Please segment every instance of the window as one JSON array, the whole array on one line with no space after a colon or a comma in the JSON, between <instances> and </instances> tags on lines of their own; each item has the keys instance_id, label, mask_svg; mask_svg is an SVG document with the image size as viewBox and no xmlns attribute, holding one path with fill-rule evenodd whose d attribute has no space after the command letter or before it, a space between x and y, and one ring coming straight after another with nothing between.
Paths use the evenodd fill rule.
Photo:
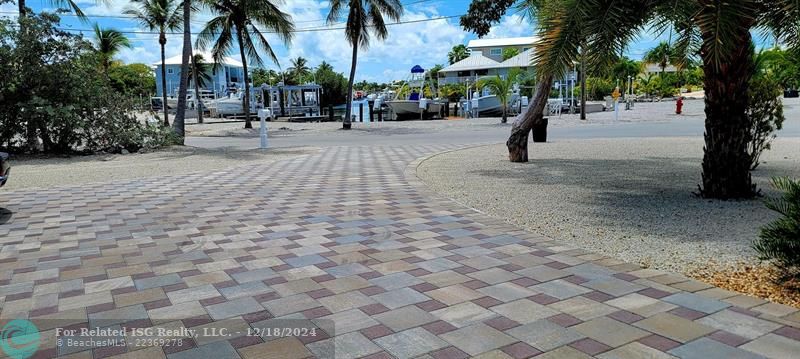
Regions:
<instances>
[{"instance_id":1,"label":"window","mask_svg":"<svg viewBox=\"0 0 800 359\"><path fill-rule=\"evenodd\" d=\"M475 73L478 76L484 76L488 75L488 70L484 69L485 70L476 70Z\"/></svg>"},{"instance_id":2,"label":"window","mask_svg":"<svg viewBox=\"0 0 800 359\"><path fill-rule=\"evenodd\" d=\"M523 53L525 51L527 51L531 48L529 47L524 47L523 49Z\"/></svg>"},{"instance_id":3,"label":"window","mask_svg":"<svg viewBox=\"0 0 800 359\"><path fill-rule=\"evenodd\" d=\"M171 75L172 74L174 74L174 69L172 68L168 68L167 71L167 73Z\"/></svg>"},{"instance_id":4,"label":"window","mask_svg":"<svg viewBox=\"0 0 800 359\"><path fill-rule=\"evenodd\" d=\"M490 50L490 55L494 56L498 56L502 55L502 49L500 48L494 48Z\"/></svg>"}]
</instances>

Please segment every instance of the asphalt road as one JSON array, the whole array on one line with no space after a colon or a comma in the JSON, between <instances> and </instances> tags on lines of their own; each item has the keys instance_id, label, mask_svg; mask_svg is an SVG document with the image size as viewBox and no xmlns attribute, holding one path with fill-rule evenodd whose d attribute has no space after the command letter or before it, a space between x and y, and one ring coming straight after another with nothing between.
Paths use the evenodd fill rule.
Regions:
<instances>
[{"instance_id":1,"label":"asphalt road","mask_svg":"<svg viewBox=\"0 0 800 359\"><path fill-rule=\"evenodd\" d=\"M285 134L269 137L269 147L317 146L322 147L357 144L361 145L458 144L473 143L477 144L505 142L509 134L510 125L487 126L479 129L471 128L458 129L451 128L446 130L436 129L394 131L390 124L381 126L374 124L370 125L357 123L352 131L332 131L307 134ZM608 124L591 124L569 127L552 127L548 129L548 141L557 141L561 139L575 139L665 137L687 137L702 136L704 132L704 122L701 116L679 118L661 122L631 122ZM187 137L187 145L206 148L227 147L241 149L259 148L260 140L256 137ZM787 120L778 135L782 137L800 137L800 118L787 116Z\"/></svg>"}]
</instances>

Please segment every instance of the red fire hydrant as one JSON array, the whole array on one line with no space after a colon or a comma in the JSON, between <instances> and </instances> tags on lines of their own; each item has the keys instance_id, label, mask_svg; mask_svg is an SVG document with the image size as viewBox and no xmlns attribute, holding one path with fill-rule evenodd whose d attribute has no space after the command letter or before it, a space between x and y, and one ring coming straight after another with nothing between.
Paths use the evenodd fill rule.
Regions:
<instances>
[{"instance_id":1,"label":"red fire hydrant","mask_svg":"<svg viewBox=\"0 0 800 359\"><path fill-rule=\"evenodd\" d=\"M683 101L683 97L679 97L676 103L676 114L680 115L682 113Z\"/></svg>"}]
</instances>

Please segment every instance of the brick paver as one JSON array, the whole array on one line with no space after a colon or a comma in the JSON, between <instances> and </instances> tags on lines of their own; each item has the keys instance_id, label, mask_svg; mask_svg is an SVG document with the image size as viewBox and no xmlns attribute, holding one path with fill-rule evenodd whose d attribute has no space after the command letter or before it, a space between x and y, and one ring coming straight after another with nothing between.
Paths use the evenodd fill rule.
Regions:
<instances>
[{"instance_id":1,"label":"brick paver","mask_svg":"<svg viewBox=\"0 0 800 359\"><path fill-rule=\"evenodd\" d=\"M215 172L29 191L2 192L3 204L14 216L0 227L0 320L29 319L41 330L40 358L70 353L76 357L258 358L359 357L504 357L603 358L780 357L800 353L800 315L797 310L704 285L680 275L646 269L572 247L517 228L432 194L417 180L413 170L422 157L456 147L449 145L379 147L349 146L327 148L317 154L264 165L253 165ZM123 346L56 348L56 328L125 328L128 342ZM186 328L200 332L225 327L227 334L195 335L180 330ZM179 338L181 344L133 340ZM310 331L265 332L270 327ZM141 332L136 329L165 330L163 335Z\"/></svg>"}]
</instances>

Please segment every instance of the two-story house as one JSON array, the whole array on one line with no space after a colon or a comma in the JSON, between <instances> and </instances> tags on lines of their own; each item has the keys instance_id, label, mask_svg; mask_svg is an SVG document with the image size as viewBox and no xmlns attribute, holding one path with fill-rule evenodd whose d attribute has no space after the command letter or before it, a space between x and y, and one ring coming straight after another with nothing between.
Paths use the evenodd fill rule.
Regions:
<instances>
[{"instance_id":1,"label":"two-story house","mask_svg":"<svg viewBox=\"0 0 800 359\"><path fill-rule=\"evenodd\" d=\"M225 96L230 88L238 88L240 89L244 87L244 75L242 63L231 57L225 57L222 63L212 67L210 71L211 78L211 82L206 85L204 90L210 90L220 97ZM167 95L171 96L176 94L179 86L182 60L182 55L178 55L166 59L166 85ZM161 61L153 64L156 77L156 90L157 96L162 96ZM211 63L213 58L210 53L200 52L206 62Z\"/></svg>"},{"instance_id":2,"label":"two-story house","mask_svg":"<svg viewBox=\"0 0 800 359\"><path fill-rule=\"evenodd\" d=\"M514 48L518 50L518 54L524 52L532 48L534 43L538 39L535 37L518 37L516 38L505 38L483 39L476 39L468 42L467 47L470 52L479 51L485 56L497 62L503 62L503 51L508 48Z\"/></svg>"},{"instance_id":3,"label":"two-story house","mask_svg":"<svg viewBox=\"0 0 800 359\"><path fill-rule=\"evenodd\" d=\"M438 84L453 84L476 81L480 76L506 75L511 68L518 68L524 71L530 67L531 57L533 53L533 45L537 38L533 37L520 37L522 38L488 39L471 40L467 46L470 52L470 56L439 71ZM519 54L504 61L502 57L503 51L508 48L514 48L518 50Z\"/></svg>"}]
</instances>

